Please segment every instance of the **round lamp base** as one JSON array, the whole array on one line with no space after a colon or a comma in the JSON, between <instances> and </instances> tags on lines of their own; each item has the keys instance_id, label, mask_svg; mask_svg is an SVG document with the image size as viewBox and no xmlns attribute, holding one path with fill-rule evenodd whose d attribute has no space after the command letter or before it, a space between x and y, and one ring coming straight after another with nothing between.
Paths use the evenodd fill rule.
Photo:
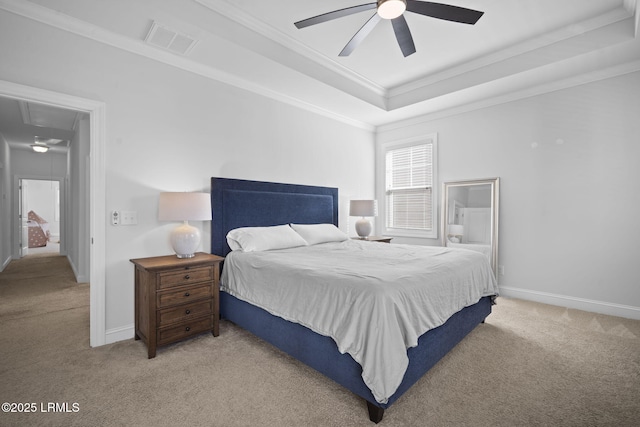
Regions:
<instances>
[{"instance_id":1,"label":"round lamp base","mask_svg":"<svg viewBox=\"0 0 640 427\"><path fill-rule=\"evenodd\" d=\"M371 222L367 219L366 218L362 218L358 220L357 220L355 225L356 231L359 237L364 238L368 237L371 234L372 230L372 226Z\"/></svg>"},{"instance_id":2,"label":"round lamp base","mask_svg":"<svg viewBox=\"0 0 640 427\"><path fill-rule=\"evenodd\" d=\"M190 225L185 220L184 224L177 227L171 232L170 239L171 244L178 258L191 258L195 256L195 253L199 246L201 238L199 229Z\"/></svg>"}]
</instances>

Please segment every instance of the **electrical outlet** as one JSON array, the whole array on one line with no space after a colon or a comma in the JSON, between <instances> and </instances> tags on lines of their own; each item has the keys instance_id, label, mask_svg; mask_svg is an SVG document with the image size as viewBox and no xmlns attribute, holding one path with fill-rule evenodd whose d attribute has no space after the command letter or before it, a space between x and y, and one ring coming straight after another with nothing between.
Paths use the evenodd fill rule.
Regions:
<instances>
[{"instance_id":1,"label":"electrical outlet","mask_svg":"<svg viewBox=\"0 0 640 427\"><path fill-rule=\"evenodd\" d=\"M111 222L113 226L116 226L120 224L120 213L117 211L112 211L111 216Z\"/></svg>"},{"instance_id":2,"label":"electrical outlet","mask_svg":"<svg viewBox=\"0 0 640 427\"><path fill-rule=\"evenodd\" d=\"M504 265L500 265L499 264L498 269L500 275L504 275L505 274L505 270Z\"/></svg>"}]
</instances>

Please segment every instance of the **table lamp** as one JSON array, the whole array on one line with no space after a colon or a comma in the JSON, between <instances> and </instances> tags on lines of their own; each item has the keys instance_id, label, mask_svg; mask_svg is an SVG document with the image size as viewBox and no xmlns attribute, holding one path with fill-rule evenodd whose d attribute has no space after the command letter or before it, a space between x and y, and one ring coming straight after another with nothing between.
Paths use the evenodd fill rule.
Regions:
<instances>
[{"instance_id":1,"label":"table lamp","mask_svg":"<svg viewBox=\"0 0 640 427\"><path fill-rule=\"evenodd\" d=\"M371 234L372 229L372 225L370 220L365 217L373 217L377 216L377 200L350 200L350 216L357 216L362 217L355 223L356 232L360 238L365 239Z\"/></svg>"},{"instance_id":2,"label":"table lamp","mask_svg":"<svg viewBox=\"0 0 640 427\"><path fill-rule=\"evenodd\" d=\"M158 219L161 221L183 221L183 223L172 231L170 235L170 241L174 250L179 258L191 258L195 256L195 252L200 244L201 237L199 229L189 224L188 221L203 221L212 219L210 194L206 193L184 192L164 192L160 193L159 204L159 212Z\"/></svg>"}]
</instances>

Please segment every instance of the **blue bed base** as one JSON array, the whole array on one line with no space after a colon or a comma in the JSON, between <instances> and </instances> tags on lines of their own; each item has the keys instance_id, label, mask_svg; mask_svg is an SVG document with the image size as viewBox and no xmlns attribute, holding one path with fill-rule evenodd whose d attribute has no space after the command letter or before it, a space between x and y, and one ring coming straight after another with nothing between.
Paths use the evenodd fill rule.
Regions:
<instances>
[{"instance_id":1,"label":"blue bed base","mask_svg":"<svg viewBox=\"0 0 640 427\"><path fill-rule=\"evenodd\" d=\"M419 338L417 347L408 349L409 365L402 382L397 390L385 405L378 403L362 379L360 366L349 354L341 354L332 338L320 335L299 324L287 321L268 312L221 291L220 296L221 317L247 330L335 381L366 400L371 421L380 422L385 410L402 395L446 354L491 313L491 297L484 297L479 302L456 313L441 326L425 333ZM245 226L266 226L290 223L329 223L338 224L338 190L334 188L308 186L218 178L212 178L212 253L225 256L230 250L226 242L226 233L232 229Z\"/></svg>"}]
</instances>

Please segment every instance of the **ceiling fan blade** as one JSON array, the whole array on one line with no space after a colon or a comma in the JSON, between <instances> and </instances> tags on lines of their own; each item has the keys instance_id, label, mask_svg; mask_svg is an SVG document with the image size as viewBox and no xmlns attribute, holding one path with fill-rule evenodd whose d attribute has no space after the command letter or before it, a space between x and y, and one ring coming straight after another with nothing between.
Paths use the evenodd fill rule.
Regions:
<instances>
[{"instance_id":1,"label":"ceiling fan blade","mask_svg":"<svg viewBox=\"0 0 640 427\"><path fill-rule=\"evenodd\" d=\"M450 21L474 25L484 13L479 11L445 4L422 1L411 0L407 0L407 10L416 13L435 18Z\"/></svg>"},{"instance_id":2,"label":"ceiling fan blade","mask_svg":"<svg viewBox=\"0 0 640 427\"><path fill-rule=\"evenodd\" d=\"M339 56L346 56L350 55L353 51L366 37L373 29L382 18L376 13L362 26L362 27L353 37L340 53Z\"/></svg>"},{"instance_id":3,"label":"ceiling fan blade","mask_svg":"<svg viewBox=\"0 0 640 427\"><path fill-rule=\"evenodd\" d=\"M374 9L377 7L377 2L372 2L374 3L369 3L351 7L333 11L327 13L303 20L293 23L299 29L314 25L332 20L367 10Z\"/></svg>"},{"instance_id":4,"label":"ceiling fan blade","mask_svg":"<svg viewBox=\"0 0 640 427\"><path fill-rule=\"evenodd\" d=\"M402 14L398 18L392 19L392 23L395 35L399 45L404 57L406 57L416 52L414 42L406 20Z\"/></svg>"}]
</instances>

